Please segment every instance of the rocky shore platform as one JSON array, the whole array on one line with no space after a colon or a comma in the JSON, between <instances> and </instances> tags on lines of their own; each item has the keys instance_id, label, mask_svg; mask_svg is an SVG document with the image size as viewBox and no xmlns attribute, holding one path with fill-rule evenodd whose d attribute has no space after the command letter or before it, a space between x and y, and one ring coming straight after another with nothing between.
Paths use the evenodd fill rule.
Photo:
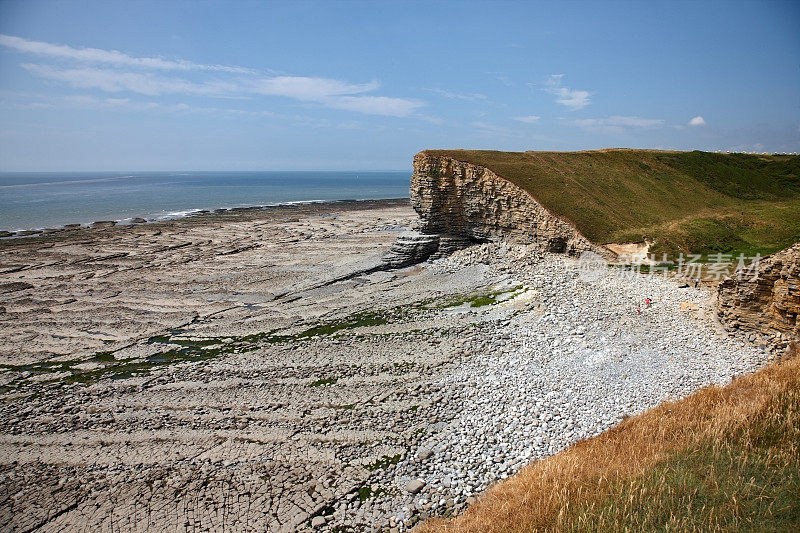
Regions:
<instances>
[{"instance_id":1,"label":"rocky shore platform","mask_svg":"<svg viewBox=\"0 0 800 533\"><path fill-rule=\"evenodd\" d=\"M456 514L493 482L513 474L527 463L610 428L625 417L712 383L725 383L768 362L766 349L725 331L715 321L710 293L663 278L642 275L541 251L533 246L483 243L419 265L387 270L384 258L399 235L418 221L407 200L293 206L227 212L153 224L79 229L31 238L0 241L0 519L9 531L294 531L404 531L428 516Z\"/></svg>"}]
</instances>

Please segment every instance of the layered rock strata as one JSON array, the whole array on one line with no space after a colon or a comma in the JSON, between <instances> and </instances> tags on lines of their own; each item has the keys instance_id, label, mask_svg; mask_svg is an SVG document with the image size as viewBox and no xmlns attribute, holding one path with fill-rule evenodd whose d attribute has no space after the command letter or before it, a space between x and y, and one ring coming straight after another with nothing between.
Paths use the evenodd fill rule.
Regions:
<instances>
[{"instance_id":1,"label":"layered rock strata","mask_svg":"<svg viewBox=\"0 0 800 533\"><path fill-rule=\"evenodd\" d=\"M761 261L756 275L736 275L721 282L718 288L718 315L723 324L730 330L742 329L758 335L779 347L783 347L792 341L800 339L800 324L797 318L800 311L800 242Z\"/></svg>"},{"instance_id":2,"label":"layered rock strata","mask_svg":"<svg viewBox=\"0 0 800 533\"><path fill-rule=\"evenodd\" d=\"M383 256L383 260L386 267L391 268L401 268L422 262L438 251L440 244L440 239L438 235L423 234L415 231L408 231L401 234L396 240L389 251Z\"/></svg>"},{"instance_id":3,"label":"layered rock strata","mask_svg":"<svg viewBox=\"0 0 800 533\"><path fill-rule=\"evenodd\" d=\"M614 253L590 242L574 226L550 212L526 191L484 167L455 159L423 151L415 155L410 190L412 205L421 219L418 235L401 237L392 252L391 261L398 264L410 264L416 260L442 256L473 243L503 240L516 244L539 244L544 251L577 255L584 251L592 251L612 260Z\"/></svg>"}]
</instances>

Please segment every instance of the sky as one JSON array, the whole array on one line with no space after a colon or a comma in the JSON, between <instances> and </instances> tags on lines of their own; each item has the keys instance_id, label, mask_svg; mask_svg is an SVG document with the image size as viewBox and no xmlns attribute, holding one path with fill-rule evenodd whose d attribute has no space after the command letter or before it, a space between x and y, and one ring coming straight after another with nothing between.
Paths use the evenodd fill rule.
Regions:
<instances>
[{"instance_id":1,"label":"sky","mask_svg":"<svg viewBox=\"0 0 800 533\"><path fill-rule=\"evenodd\" d=\"M0 171L199 170L406 170L416 152L430 147L511 150L579 150L612 147L800 153L800 2L654 2L406 2L84 1L0 0Z\"/></svg>"}]
</instances>

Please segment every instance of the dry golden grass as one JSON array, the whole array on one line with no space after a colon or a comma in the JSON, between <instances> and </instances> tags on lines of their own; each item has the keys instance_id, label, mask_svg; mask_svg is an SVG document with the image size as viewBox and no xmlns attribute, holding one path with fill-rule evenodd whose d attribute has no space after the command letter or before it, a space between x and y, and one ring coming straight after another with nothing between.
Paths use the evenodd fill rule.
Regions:
<instances>
[{"instance_id":1,"label":"dry golden grass","mask_svg":"<svg viewBox=\"0 0 800 533\"><path fill-rule=\"evenodd\" d=\"M416 531L425 532L566 531L727 531L800 530L800 358L795 347L792 354L754 374L737 380L725 387L708 387L685 399L665 404L625 421L612 430L579 443L550 458L533 463L511 478L494 486L463 514L451 520L438 519L425 522Z\"/></svg>"}]
</instances>

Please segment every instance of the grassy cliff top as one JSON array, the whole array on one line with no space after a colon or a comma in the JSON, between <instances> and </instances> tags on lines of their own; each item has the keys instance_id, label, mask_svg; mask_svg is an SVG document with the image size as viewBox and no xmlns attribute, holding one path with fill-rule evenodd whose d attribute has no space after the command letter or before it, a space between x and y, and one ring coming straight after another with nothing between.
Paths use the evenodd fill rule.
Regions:
<instances>
[{"instance_id":1,"label":"grassy cliff top","mask_svg":"<svg viewBox=\"0 0 800 533\"><path fill-rule=\"evenodd\" d=\"M734 154L622 149L606 149L580 152L514 152L455 150L426 150L428 154L448 157L483 166L524 189L549 210L572 223L589 239L600 243L653 241L652 251L707 253L721 252L770 253L788 246L800 239L800 156Z\"/></svg>"}]
</instances>

